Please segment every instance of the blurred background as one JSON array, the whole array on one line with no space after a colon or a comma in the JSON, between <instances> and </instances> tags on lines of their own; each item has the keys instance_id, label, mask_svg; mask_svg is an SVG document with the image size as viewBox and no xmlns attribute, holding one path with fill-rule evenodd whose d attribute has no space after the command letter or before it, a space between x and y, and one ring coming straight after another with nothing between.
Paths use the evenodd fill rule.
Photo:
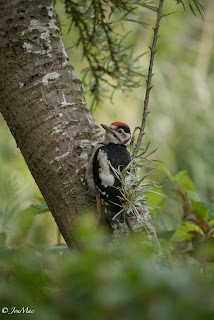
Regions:
<instances>
[{"instance_id":1,"label":"blurred background","mask_svg":"<svg viewBox=\"0 0 214 320\"><path fill-rule=\"evenodd\" d=\"M214 165L213 129L214 113L213 105L214 57L213 39L214 31L214 1L210 0L205 3L204 22L199 15L195 17L187 6L184 12L182 5L176 6L175 1L165 0L165 13L177 12L162 19L158 44L158 51L155 57L154 75L149 107L150 114L147 119L146 128L146 134L142 140L145 147L150 140L151 149L159 148L153 158L163 161L165 167L174 175L181 170L186 170L193 181L200 199L212 204L214 192ZM14 218L18 212L22 211L30 205L41 201L41 195L5 122L0 115L0 225L1 231L6 230L10 235L15 227ZM141 123L145 90L145 79L143 79L141 87L129 92L118 91L114 96L113 103L107 99L95 109L93 116L98 124L103 123L109 124L116 120L127 122L132 130ZM66 17L62 1L56 1L56 11L61 24L61 29L66 50L73 66L81 80L82 76L81 70L87 66L87 62L81 58L80 52L71 48L77 37L73 28L68 34L70 22ZM35 243L45 243L52 244L56 241L57 227L49 212L35 217L28 239ZM153 33L151 29L155 20L155 12L145 10L144 21L148 24L147 28L127 22L126 28L133 31L130 41L135 41L135 55L147 52L152 40ZM141 58L142 67L147 70L149 58L149 53ZM164 185L165 181L161 173L157 170L156 179ZM86 99L90 107L91 97L86 94ZM177 212L177 208L172 208Z\"/></svg>"}]
</instances>

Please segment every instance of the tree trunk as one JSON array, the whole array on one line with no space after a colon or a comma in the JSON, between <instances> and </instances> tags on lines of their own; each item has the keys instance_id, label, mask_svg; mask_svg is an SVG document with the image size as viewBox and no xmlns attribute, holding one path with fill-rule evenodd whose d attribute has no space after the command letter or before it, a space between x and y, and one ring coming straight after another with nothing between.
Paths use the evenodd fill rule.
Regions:
<instances>
[{"instance_id":1,"label":"tree trunk","mask_svg":"<svg viewBox=\"0 0 214 320\"><path fill-rule=\"evenodd\" d=\"M1 75L0 80L1 104L0 109L16 141L35 180L38 185L51 212L65 240L70 247L76 246L72 236L76 219L82 212L91 208L93 204L93 200L88 194L84 177L89 155L94 144L101 138L102 134L92 117L86 105L81 83L67 57L53 7L52 0L0 0L0 41L1 45L0 66ZM133 231L146 231L149 240L156 248L156 253L160 256L161 264L164 265L158 241L151 218L148 212L142 208L142 220L140 224L132 217L128 217L129 226L120 222L113 231L115 238L119 238L128 233L130 226Z\"/></svg>"},{"instance_id":2,"label":"tree trunk","mask_svg":"<svg viewBox=\"0 0 214 320\"><path fill-rule=\"evenodd\" d=\"M88 195L84 180L85 168L91 148L91 142L96 140L101 136L101 132L95 123L88 110L83 93L82 86L71 65L66 54L51 0L0 0L0 41L1 45L0 66L0 109L23 155L28 166L46 201L67 244L72 247L72 228L77 216L92 204L92 200Z\"/></svg>"}]
</instances>

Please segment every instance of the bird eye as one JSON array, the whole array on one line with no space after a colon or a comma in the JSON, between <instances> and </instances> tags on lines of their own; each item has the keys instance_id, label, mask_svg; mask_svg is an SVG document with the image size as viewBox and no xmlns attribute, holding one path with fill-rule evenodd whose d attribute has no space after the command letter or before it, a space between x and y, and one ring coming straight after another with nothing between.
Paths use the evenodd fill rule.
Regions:
<instances>
[{"instance_id":1,"label":"bird eye","mask_svg":"<svg viewBox=\"0 0 214 320\"><path fill-rule=\"evenodd\" d=\"M118 133L122 133L124 131L122 129L118 129L117 131Z\"/></svg>"}]
</instances>

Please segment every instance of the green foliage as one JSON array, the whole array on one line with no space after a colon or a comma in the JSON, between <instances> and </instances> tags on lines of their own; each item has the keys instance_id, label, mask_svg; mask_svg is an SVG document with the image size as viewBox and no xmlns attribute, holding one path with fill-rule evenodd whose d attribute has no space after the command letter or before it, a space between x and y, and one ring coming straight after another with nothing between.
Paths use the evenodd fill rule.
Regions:
<instances>
[{"instance_id":1,"label":"green foliage","mask_svg":"<svg viewBox=\"0 0 214 320\"><path fill-rule=\"evenodd\" d=\"M81 47L84 56L88 62L88 66L83 71L83 82L90 92L93 97L92 109L94 104L100 102L101 98L105 96L109 87L113 88L112 97L115 90L119 88L127 90L139 86L142 75L142 69L139 64L139 59L142 54L137 57L133 55L134 42L130 41L131 35L131 31L121 31L121 27L124 28L124 23L138 23L145 27L147 25L141 20L142 12L141 8L155 10L156 8L151 5L151 1L145 0L134 0L128 1L122 0L113 0L109 1L97 0L90 1L82 0L70 1L64 0L66 13L71 22L69 32L74 25L79 35L78 40L72 47ZM138 8L138 14L135 12Z\"/></svg>"},{"instance_id":2,"label":"green foliage","mask_svg":"<svg viewBox=\"0 0 214 320\"><path fill-rule=\"evenodd\" d=\"M146 196L146 201L150 209L150 213L152 213L155 209L162 210L164 203L165 197L166 197L163 192L160 188L154 187L150 193Z\"/></svg>"},{"instance_id":3,"label":"green foliage","mask_svg":"<svg viewBox=\"0 0 214 320\"><path fill-rule=\"evenodd\" d=\"M188 173L188 172L183 170L177 173L174 177L172 176L167 168L161 164L159 164L158 167L172 182L176 184L183 189L187 191L196 192L195 186L194 185L191 179L189 178Z\"/></svg>"},{"instance_id":4,"label":"green foliage","mask_svg":"<svg viewBox=\"0 0 214 320\"><path fill-rule=\"evenodd\" d=\"M7 229L2 229L0 235L0 294L1 308L7 306L10 312L14 306L19 310L25 307L36 311L31 314L21 314L21 318L38 319L84 319L135 319L155 319L174 320L188 317L193 320L206 319L212 319L214 311L213 306L213 290L214 280L212 270L208 268L209 278L202 275L200 262L212 256L212 247L203 248L203 254L193 249L195 245L196 235L200 233L204 245L208 235L202 227L186 222L177 228L173 238L167 241L167 255L171 264L170 271L163 271L153 267L153 263L151 249L146 246L143 236L138 234L115 245L109 244L108 236L97 229L96 224L90 216L86 219L80 221L76 231L76 238L80 249L79 253L69 251L65 246L49 246L45 236L47 229L40 227L39 236L42 240L39 244L31 234L35 227L35 218L48 214L48 208L43 202L35 205L30 205L17 211L13 219L13 237L8 238ZM153 216L159 218L165 211L165 203L174 195L177 205L185 200L186 208L188 203L191 212L203 217L209 224L214 226L213 219L213 206L202 203L196 196L196 189L185 171L174 176L162 165L158 164L169 180L171 189L182 191L183 198L176 192L169 193L164 189L161 193L167 194L168 198L160 196L158 191L154 186L153 193L148 194L147 200L153 208ZM149 176L146 177L146 170L151 170L151 162L147 163L149 151L147 147L142 152L145 161L139 163L140 174L145 176L139 185L148 183ZM186 259L188 255L188 264L182 265L177 263L179 254ZM17 319L17 314L1 314L1 319ZM9 184L17 183L12 178ZM183 246L184 242L189 246Z\"/></svg>"},{"instance_id":5,"label":"green foliage","mask_svg":"<svg viewBox=\"0 0 214 320\"><path fill-rule=\"evenodd\" d=\"M176 231L172 237L172 241L179 242L187 241L191 241L192 240L194 236L193 232L196 232L201 234L202 236L203 234L203 232L201 228L195 225L186 222L176 230Z\"/></svg>"},{"instance_id":6,"label":"green foliage","mask_svg":"<svg viewBox=\"0 0 214 320\"><path fill-rule=\"evenodd\" d=\"M204 9L204 8L202 4L205 1L203 0L188 0L184 1L180 0L174 0L178 3L176 4L182 4L185 9L185 1L188 4L193 14L196 15L195 12L194 7L194 5L196 9L200 14L203 19L202 12Z\"/></svg>"},{"instance_id":7,"label":"green foliage","mask_svg":"<svg viewBox=\"0 0 214 320\"><path fill-rule=\"evenodd\" d=\"M16 214L11 216L11 211L7 211L6 214L10 220L10 225L9 222L5 226L4 223L2 227L2 231L0 234L0 241L2 244L17 245L27 244L29 240L32 241L32 233L33 227L35 223L35 219L36 215L41 214L48 212L49 212L49 209L45 203L42 203L38 204L33 204L31 205L27 208L16 212Z\"/></svg>"},{"instance_id":8,"label":"green foliage","mask_svg":"<svg viewBox=\"0 0 214 320\"><path fill-rule=\"evenodd\" d=\"M204 263L214 260L213 245L214 230L213 225L213 205L208 205L200 201L195 187L187 172L183 171L178 172L174 177L162 164L158 164L158 168L169 180L171 190L161 190L159 185L153 181L149 180L151 173L151 165L147 166L144 161L148 161L148 155L154 153L148 151L148 146L141 153L140 157L132 161L123 171L117 170L110 165L111 169L115 176L121 183L121 187L118 187L121 194L121 209L117 215L121 214L124 216L131 214L135 216L137 220L141 221L143 212L141 207L147 207L152 215L160 238L167 239L167 244L171 249L171 253L175 250L179 254L184 255L183 259L185 259L185 255L192 256L197 260ZM166 206L168 211L174 215L175 208L181 207L180 218L179 224L169 231L163 223L161 230L158 230L158 226L167 215L165 214ZM201 252L203 251L205 244L208 252L202 256ZM169 203L173 198L174 204Z\"/></svg>"},{"instance_id":9,"label":"green foliage","mask_svg":"<svg viewBox=\"0 0 214 320\"><path fill-rule=\"evenodd\" d=\"M173 176L173 181L178 184L181 188L187 191L196 192L195 186L194 185L190 178L188 177L187 172L188 171L180 171L174 178Z\"/></svg>"},{"instance_id":10,"label":"green foliage","mask_svg":"<svg viewBox=\"0 0 214 320\"><path fill-rule=\"evenodd\" d=\"M170 186L167 192L165 189L165 193L168 197L163 207L162 205L162 212L156 211L153 215L155 218L156 227L158 224L158 220L166 218L167 214L163 212L167 209L171 215L174 215L175 207L181 208L180 213L180 222L170 230L162 226L162 229L157 233L163 238L168 239L170 245L176 249L180 254L184 255L192 256L201 262L206 263L214 260L213 245L214 228L213 227L213 204L207 204L201 201L194 185L192 181L188 176L186 171L181 171L173 177L168 170L161 165L159 168L170 180L168 181ZM170 209L170 201L173 197L174 201L173 205ZM206 246L206 254L204 249ZM162 217L158 217L160 214Z\"/></svg>"},{"instance_id":11,"label":"green foliage","mask_svg":"<svg viewBox=\"0 0 214 320\"><path fill-rule=\"evenodd\" d=\"M139 59L143 54L137 56L133 55L134 43L130 40L133 34L130 30L133 22L141 25L147 28L147 24L144 17L145 13L142 9L157 12L158 9L152 1L148 0L112 0L108 1L102 0L78 0L72 1L68 0L64 0L65 9L67 16L70 20L69 33L74 27L78 33L78 39L69 49L80 47L83 53L83 57L87 59L89 65L83 71L84 75L82 80L84 84L89 91L93 98L91 109L107 95L110 87L114 90L110 94L111 100L115 91L120 88L127 91L131 88L137 88L140 84L141 79L143 75ZM202 6L199 0L186 0L193 13L195 13L192 2L201 15ZM177 4L182 3L184 7L184 2L180 0L175 0ZM127 30L126 24L130 22L130 26Z\"/></svg>"},{"instance_id":12,"label":"green foliage","mask_svg":"<svg viewBox=\"0 0 214 320\"><path fill-rule=\"evenodd\" d=\"M154 173L151 169L155 167L150 164L155 161L148 158L157 150L148 151L149 143L146 148L141 150L139 155L131 161L125 169L121 171L120 168L115 169L109 161L110 168L114 175L116 179L120 180L120 186L115 188L119 189L121 196L121 210L117 213L113 219L120 215L124 216L124 220L126 215L134 215L139 222L142 216L142 207L149 209L153 209L157 204L161 204L163 201L164 194L160 192L160 186L156 183L148 178Z\"/></svg>"},{"instance_id":13,"label":"green foliage","mask_svg":"<svg viewBox=\"0 0 214 320\"><path fill-rule=\"evenodd\" d=\"M45 204L47 203L42 203L38 204L34 204L32 205L28 208L25 210L29 210L34 214L39 214L47 212L49 212L49 209L47 205Z\"/></svg>"},{"instance_id":14,"label":"green foliage","mask_svg":"<svg viewBox=\"0 0 214 320\"><path fill-rule=\"evenodd\" d=\"M34 224L36 215L41 214L48 212L49 212L49 209L45 203L41 203L39 204L32 204L27 208L19 212L13 222L14 224L13 234L11 236L9 242L18 245L22 244L27 242L28 238L28 237L32 231L33 225Z\"/></svg>"},{"instance_id":15,"label":"green foliage","mask_svg":"<svg viewBox=\"0 0 214 320\"><path fill-rule=\"evenodd\" d=\"M171 193L164 189L161 193L167 194L168 198L161 196L158 190L153 186L153 192L148 194L147 201L153 208L153 216L159 219L160 215L165 213L165 204L174 196L177 204L171 207L167 204L171 211L182 201L184 222L175 229L173 237L164 242L167 247L167 255L171 265L170 271L163 271L153 267L151 248L147 247L142 234L137 234L116 245L109 244L108 236L97 229L92 217L80 221L76 231L76 238L80 250L78 253L69 251L65 246L49 246L45 238L46 229L40 227L39 236L42 240L39 244L36 239L30 236L34 228L35 218L47 214L48 208L44 203L29 206L25 209L19 210L12 220L14 236L8 239L8 234L2 229L0 235L0 294L1 308L5 306L11 311L14 306L19 310L25 307L36 311L31 314L22 314L21 318L42 319L52 318L56 320L67 319L111 319L115 317L119 319L142 319L142 315L145 320L155 319L174 320L188 317L194 320L213 318L213 290L214 280L210 262L208 267L209 277L203 276L201 272L201 264L212 258L214 245L210 242L212 228L206 231L202 222L213 227L213 206L201 202L196 194L196 188L186 172L182 171L174 176L162 165L158 164L170 184ZM142 152L138 169L142 170L141 174L140 183L136 183L139 188L150 188L147 181L150 177L144 172L151 169L151 160L147 168L149 150L147 146ZM17 314L1 314L1 319L17 319ZM198 220L198 225L189 221L185 221L189 214L195 214L194 221ZM178 260L186 261L184 265L178 264ZM123 179L125 173L121 173ZM12 179L11 184L16 182Z\"/></svg>"},{"instance_id":16,"label":"green foliage","mask_svg":"<svg viewBox=\"0 0 214 320\"><path fill-rule=\"evenodd\" d=\"M104 251L103 246L106 241L106 235L92 229L91 220L81 222L76 234L81 250L78 254L70 252L66 248L43 250L24 248L12 248L4 246L0 246L0 275L1 279L0 292L1 307L7 306L10 311L12 306L20 309L24 306L36 312L26 315L26 319L52 319L57 320L78 319L93 320L104 319L133 320L148 319L178 320L182 318L196 320L202 319L211 320L214 312L213 300L214 296L213 290L214 280L213 276L204 277L196 267L190 267L179 265L172 267L170 271L162 271L153 267L153 262L151 258L151 253L144 245L143 238L139 235L131 239L126 239L123 243L116 245L108 245ZM17 319L18 314L1 314L1 319ZM20 318L25 319L25 315L21 314Z\"/></svg>"},{"instance_id":17,"label":"green foliage","mask_svg":"<svg viewBox=\"0 0 214 320\"><path fill-rule=\"evenodd\" d=\"M204 221L207 222L212 218L214 218L214 214L212 206L207 205L207 204L200 201L197 201L192 199L191 201L193 210L197 215L201 216Z\"/></svg>"},{"instance_id":18,"label":"green foliage","mask_svg":"<svg viewBox=\"0 0 214 320\"><path fill-rule=\"evenodd\" d=\"M6 171L0 170L0 232L5 232L8 236L12 234L14 229L14 221L19 213L24 207L28 197L27 189L25 186L24 181L22 176L16 172L12 173L12 174Z\"/></svg>"}]
</instances>

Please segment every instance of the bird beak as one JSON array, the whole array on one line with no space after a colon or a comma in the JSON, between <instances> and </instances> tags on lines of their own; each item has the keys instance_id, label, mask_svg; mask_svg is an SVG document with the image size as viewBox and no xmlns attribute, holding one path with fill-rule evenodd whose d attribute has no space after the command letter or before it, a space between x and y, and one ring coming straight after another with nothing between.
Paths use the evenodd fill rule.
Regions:
<instances>
[{"instance_id":1,"label":"bird beak","mask_svg":"<svg viewBox=\"0 0 214 320\"><path fill-rule=\"evenodd\" d=\"M111 127L103 124L100 125L107 131L105 132L109 132L112 133L112 129L110 128Z\"/></svg>"}]
</instances>

